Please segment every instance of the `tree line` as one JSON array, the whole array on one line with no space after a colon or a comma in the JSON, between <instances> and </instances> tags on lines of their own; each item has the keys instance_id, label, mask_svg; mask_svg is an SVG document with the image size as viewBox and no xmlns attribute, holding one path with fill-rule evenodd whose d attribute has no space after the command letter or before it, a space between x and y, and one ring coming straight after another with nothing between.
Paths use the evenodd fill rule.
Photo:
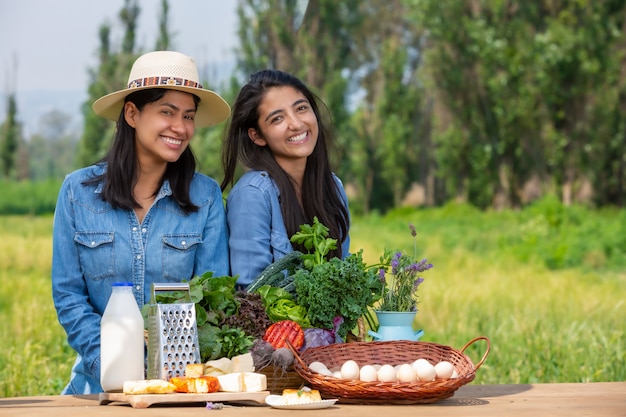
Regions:
<instances>
[{"instance_id":1,"label":"tree line","mask_svg":"<svg viewBox=\"0 0 626 417\"><path fill-rule=\"evenodd\" d=\"M557 196L566 204L582 202L596 207L625 204L626 170L626 122L626 0L452 0L444 2L437 0L309 0L305 10L299 0L237 0L239 46L236 51L237 67L227 85L209 85L231 102L249 73L269 67L294 73L312 87L331 110L337 141L333 154L335 169L349 191L352 211L364 214L406 205L438 206L452 200L467 202L479 208L520 208L548 194ZM92 100L122 87L134 58L146 50L137 44L135 36L140 8L137 0L126 0L118 16L124 31L120 45L112 45L112 25L103 22L99 30L99 64L90 70L89 98L83 105L84 126L75 154L74 166L88 165L102 156L113 134L114 125L92 114ZM198 130L193 145L202 172L221 179L220 150L224 126ZM4 177L15 176L15 162L20 140L13 107L9 106L2 128L0 163ZM158 34L152 49L175 49L175 35L168 32L169 2L162 0Z\"/></svg>"}]
</instances>

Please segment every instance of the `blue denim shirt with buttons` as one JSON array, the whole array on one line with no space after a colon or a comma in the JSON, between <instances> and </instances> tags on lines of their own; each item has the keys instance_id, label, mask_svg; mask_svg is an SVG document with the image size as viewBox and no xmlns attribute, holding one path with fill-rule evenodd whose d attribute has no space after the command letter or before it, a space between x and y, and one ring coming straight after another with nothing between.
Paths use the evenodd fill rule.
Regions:
<instances>
[{"instance_id":1,"label":"blue denim shirt with buttons","mask_svg":"<svg viewBox=\"0 0 626 417\"><path fill-rule=\"evenodd\" d=\"M84 186L84 181L100 174L106 169L104 165L95 165L74 172L66 177L60 190L54 217L52 271L53 298L59 321L66 331L69 345L77 352L77 358L72 370L70 381L62 394L85 394L101 392L100 380L100 321L110 295L112 282L127 281L134 283L133 292L139 308L150 300L151 283L180 282L212 270L215 276L229 275L228 238L224 206L220 189L216 181L197 172L191 182L190 199L200 208L197 212L186 214L173 199L169 181L164 182L141 224L133 210L115 208L101 199L102 184Z\"/></svg>"},{"instance_id":2,"label":"blue denim shirt with buttons","mask_svg":"<svg viewBox=\"0 0 626 417\"><path fill-rule=\"evenodd\" d=\"M231 270L233 276L238 275L237 286L244 287L251 284L268 265L294 251L285 227L279 201L279 191L275 183L265 171L247 171L237 182L228 195L226 208L229 231L229 239ZM333 175L338 187L341 199L348 209L348 199L340 179ZM343 257L349 254L350 239L348 234L341 244Z\"/></svg>"}]
</instances>

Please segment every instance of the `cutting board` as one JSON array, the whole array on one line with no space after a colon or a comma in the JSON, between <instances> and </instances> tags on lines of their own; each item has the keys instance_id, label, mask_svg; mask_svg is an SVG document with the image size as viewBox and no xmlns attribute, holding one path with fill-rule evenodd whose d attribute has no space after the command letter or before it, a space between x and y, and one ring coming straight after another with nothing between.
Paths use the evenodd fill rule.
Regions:
<instances>
[{"instance_id":1,"label":"cutting board","mask_svg":"<svg viewBox=\"0 0 626 417\"><path fill-rule=\"evenodd\" d=\"M228 402L249 404L254 405L265 404L265 398L270 394L268 390L259 392L240 392L236 393L230 392L219 392L202 394L188 393L150 394L126 395L122 393L99 393L99 405L105 405L114 402L128 403L134 408L146 408L152 405L157 404L208 402Z\"/></svg>"}]
</instances>

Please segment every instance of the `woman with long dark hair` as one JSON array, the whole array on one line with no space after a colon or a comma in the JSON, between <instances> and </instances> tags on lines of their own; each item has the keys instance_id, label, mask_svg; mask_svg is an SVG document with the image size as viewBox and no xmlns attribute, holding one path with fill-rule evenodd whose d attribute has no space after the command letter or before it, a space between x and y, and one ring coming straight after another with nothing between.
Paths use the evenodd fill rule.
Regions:
<instances>
[{"instance_id":1,"label":"woman with long dark hair","mask_svg":"<svg viewBox=\"0 0 626 417\"><path fill-rule=\"evenodd\" d=\"M52 274L53 297L59 321L66 331L69 345L78 353L70 381L63 394L86 394L100 392L100 321L110 296L113 281L132 282L134 295L140 309L150 299L152 283L180 282L210 271L219 276L229 274L227 225L220 187L215 180L195 171L196 164L190 145L196 127L209 126L227 119L230 111L228 104L216 93L202 88L194 60L178 52L158 51L143 55L136 60L131 70L127 88L104 96L92 104L95 114L117 122L115 135L110 150L99 163L73 172L66 177L59 193L54 220Z\"/></svg>"},{"instance_id":2,"label":"woman with long dark hair","mask_svg":"<svg viewBox=\"0 0 626 417\"><path fill-rule=\"evenodd\" d=\"M229 245L232 275L238 275L237 284L244 287L252 283L267 266L295 249L305 252L305 249L291 243L290 238L304 224L313 224L314 216L329 229L329 237L337 239L337 248L328 256L343 258L349 254L349 230L350 220L347 197L341 182L331 169L329 153L332 138L327 109L322 101L300 80L291 74L276 70L263 70L253 74L239 92L232 109L232 114L223 149L222 159L225 175L221 185L222 191L234 183L238 162L246 171L229 192L226 209L229 232Z\"/></svg>"}]
</instances>

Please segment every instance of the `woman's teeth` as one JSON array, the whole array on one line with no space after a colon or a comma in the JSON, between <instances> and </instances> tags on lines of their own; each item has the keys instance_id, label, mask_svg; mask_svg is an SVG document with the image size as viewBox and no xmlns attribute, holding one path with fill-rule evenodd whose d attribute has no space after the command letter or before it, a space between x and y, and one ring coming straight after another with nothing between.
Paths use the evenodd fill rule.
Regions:
<instances>
[{"instance_id":1,"label":"woman's teeth","mask_svg":"<svg viewBox=\"0 0 626 417\"><path fill-rule=\"evenodd\" d=\"M305 139L307 135L307 132L305 132L299 135L295 136L294 136L288 139L288 142L296 142L301 141Z\"/></svg>"},{"instance_id":2,"label":"woman's teeth","mask_svg":"<svg viewBox=\"0 0 626 417\"><path fill-rule=\"evenodd\" d=\"M180 145L182 144L182 140L179 140L168 137L162 137L165 142L171 144L176 145Z\"/></svg>"}]
</instances>

